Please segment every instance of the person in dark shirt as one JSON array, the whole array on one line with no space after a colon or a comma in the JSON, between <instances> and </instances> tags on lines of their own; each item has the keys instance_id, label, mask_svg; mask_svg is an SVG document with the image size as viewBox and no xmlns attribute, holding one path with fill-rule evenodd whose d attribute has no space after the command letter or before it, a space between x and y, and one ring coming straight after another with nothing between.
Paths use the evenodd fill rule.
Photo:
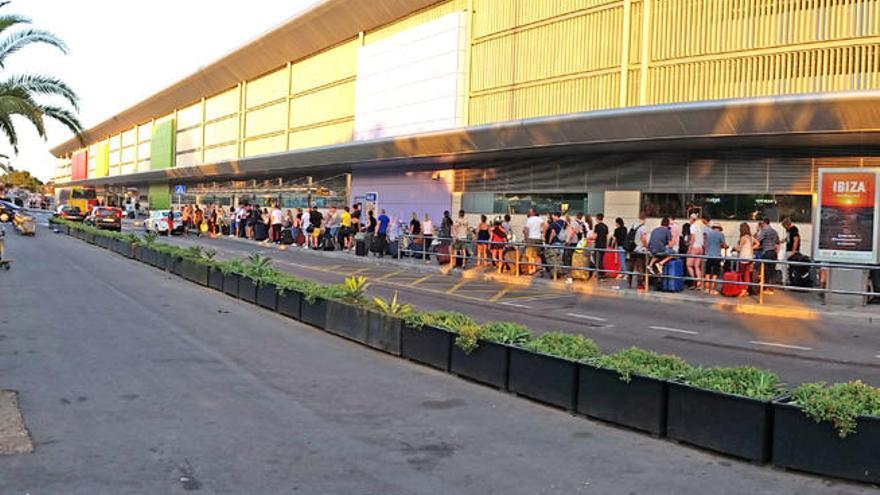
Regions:
<instances>
[{"instance_id":1,"label":"person in dark shirt","mask_svg":"<svg viewBox=\"0 0 880 495\"><path fill-rule=\"evenodd\" d=\"M362 207L361 203L355 203L351 212L352 224L352 229L355 233L361 231L362 221L361 222L362 215Z\"/></svg>"},{"instance_id":2,"label":"person in dark shirt","mask_svg":"<svg viewBox=\"0 0 880 495\"><path fill-rule=\"evenodd\" d=\"M626 239L628 231L622 218L618 217L615 220L616 227L611 238L611 247L617 250L620 265L621 273L618 277L622 279L627 276L623 273L627 271L627 253L625 247Z\"/></svg>"},{"instance_id":3,"label":"person in dark shirt","mask_svg":"<svg viewBox=\"0 0 880 495\"><path fill-rule=\"evenodd\" d=\"M317 208L316 205L312 205L309 218L310 223L313 228L311 235L312 248L318 249L320 236L322 231L322 226L323 216Z\"/></svg>"},{"instance_id":4,"label":"person in dark shirt","mask_svg":"<svg viewBox=\"0 0 880 495\"><path fill-rule=\"evenodd\" d=\"M596 223L593 228L594 236L595 234L594 247L596 250L594 253L594 264L597 268L597 272L600 279L605 278L605 274L602 272L603 268L603 260L605 253L603 250L608 248L608 243L609 229L604 223L604 214L599 212L596 216Z\"/></svg>"},{"instance_id":5,"label":"person in dark shirt","mask_svg":"<svg viewBox=\"0 0 880 495\"><path fill-rule=\"evenodd\" d=\"M652 256L648 266L648 271L658 275L662 275L663 266L671 259L670 255L676 252L672 245L673 238L669 226L669 217L664 217L661 221L661 226L654 229L650 234L648 248Z\"/></svg>"},{"instance_id":6,"label":"person in dark shirt","mask_svg":"<svg viewBox=\"0 0 880 495\"><path fill-rule=\"evenodd\" d=\"M800 254L800 250L801 238L799 234L799 230L792 222L790 218L786 218L781 222L787 233L786 246L786 258L789 259L796 254Z\"/></svg>"}]
</instances>

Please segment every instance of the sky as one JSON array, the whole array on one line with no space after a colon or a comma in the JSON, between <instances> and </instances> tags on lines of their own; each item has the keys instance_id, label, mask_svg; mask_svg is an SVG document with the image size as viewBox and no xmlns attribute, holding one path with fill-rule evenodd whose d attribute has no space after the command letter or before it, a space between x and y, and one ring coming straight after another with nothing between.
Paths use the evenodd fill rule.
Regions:
<instances>
[{"instance_id":1,"label":"sky","mask_svg":"<svg viewBox=\"0 0 880 495\"><path fill-rule=\"evenodd\" d=\"M5 78L14 73L38 73L56 76L68 83L80 96L80 119L86 129L114 115L172 84L272 28L320 0L249 0L245 2L225 0L152 0L146 3L114 0L15 0L0 12L20 14L32 19L34 27L51 31L67 43L70 53L66 55L53 48L33 45L12 56L2 70ZM19 137L19 154L15 156L5 137L0 134L0 153L10 156L12 167L29 171L44 181L53 175L55 160L48 150L73 136L64 127L54 124L48 126L48 139L44 142L28 123L20 119L15 122Z\"/></svg>"}]
</instances>

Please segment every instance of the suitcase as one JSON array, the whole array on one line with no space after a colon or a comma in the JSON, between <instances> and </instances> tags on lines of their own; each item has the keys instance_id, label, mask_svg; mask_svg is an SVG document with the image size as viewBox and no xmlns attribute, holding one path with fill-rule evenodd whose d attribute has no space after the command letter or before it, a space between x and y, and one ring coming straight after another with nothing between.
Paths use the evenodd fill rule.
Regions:
<instances>
[{"instance_id":1,"label":"suitcase","mask_svg":"<svg viewBox=\"0 0 880 495\"><path fill-rule=\"evenodd\" d=\"M280 236L280 243L283 245L290 245L294 244L293 234L291 229L282 229Z\"/></svg>"},{"instance_id":2,"label":"suitcase","mask_svg":"<svg viewBox=\"0 0 880 495\"><path fill-rule=\"evenodd\" d=\"M737 297L742 291L745 286L733 283L723 283L721 287L721 292L723 296L730 297ZM741 282L742 279L739 273L734 271L725 271L722 276L723 282Z\"/></svg>"},{"instance_id":3,"label":"suitcase","mask_svg":"<svg viewBox=\"0 0 880 495\"><path fill-rule=\"evenodd\" d=\"M268 237L268 229L266 224L260 222L254 224L253 229L254 235L253 233L254 239L252 240L259 241L265 241Z\"/></svg>"},{"instance_id":4,"label":"suitcase","mask_svg":"<svg viewBox=\"0 0 880 495\"><path fill-rule=\"evenodd\" d=\"M385 249L384 237L376 235L372 237L370 245L370 251L375 254L384 255Z\"/></svg>"},{"instance_id":5,"label":"suitcase","mask_svg":"<svg viewBox=\"0 0 880 495\"><path fill-rule=\"evenodd\" d=\"M399 249L399 245L398 241L394 240L395 241L389 241L387 247L387 249L389 253L392 257L396 258L398 257Z\"/></svg>"},{"instance_id":6,"label":"suitcase","mask_svg":"<svg viewBox=\"0 0 880 495\"><path fill-rule=\"evenodd\" d=\"M813 287L815 277L814 277L810 266L798 265L789 265L789 285L797 287L803 287L808 288ZM811 261L809 257L799 254L795 254L789 259L792 261L809 263Z\"/></svg>"},{"instance_id":7,"label":"suitcase","mask_svg":"<svg viewBox=\"0 0 880 495\"><path fill-rule=\"evenodd\" d=\"M450 263L450 253L451 249L449 245L441 245L436 248L435 252L435 256L437 260L439 265L446 265Z\"/></svg>"},{"instance_id":8,"label":"suitcase","mask_svg":"<svg viewBox=\"0 0 880 495\"><path fill-rule=\"evenodd\" d=\"M680 259L672 259L663 266L663 273L664 277L661 283L661 290L665 292L680 292L684 290L684 280L680 278L667 278L670 277L684 277L684 261Z\"/></svg>"},{"instance_id":9,"label":"suitcase","mask_svg":"<svg viewBox=\"0 0 880 495\"><path fill-rule=\"evenodd\" d=\"M601 276L613 278L618 276L620 271L620 262L619 253L609 251L603 253L602 264L602 269Z\"/></svg>"},{"instance_id":10,"label":"suitcase","mask_svg":"<svg viewBox=\"0 0 880 495\"><path fill-rule=\"evenodd\" d=\"M230 234L230 227L231 226L223 224L225 225L221 225L221 234L225 236L231 235Z\"/></svg>"}]
</instances>

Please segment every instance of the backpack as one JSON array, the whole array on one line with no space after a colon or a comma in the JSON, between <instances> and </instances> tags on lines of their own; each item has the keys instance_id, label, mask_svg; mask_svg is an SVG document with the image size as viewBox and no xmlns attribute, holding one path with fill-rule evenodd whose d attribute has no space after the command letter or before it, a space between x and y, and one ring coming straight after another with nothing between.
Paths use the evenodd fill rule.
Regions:
<instances>
[{"instance_id":1,"label":"backpack","mask_svg":"<svg viewBox=\"0 0 880 495\"><path fill-rule=\"evenodd\" d=\"M637 245L636 240L639 228L639 226L635 225L628 231L623 248L628 252L635 252Z\"/></svg>"}]
</instances>

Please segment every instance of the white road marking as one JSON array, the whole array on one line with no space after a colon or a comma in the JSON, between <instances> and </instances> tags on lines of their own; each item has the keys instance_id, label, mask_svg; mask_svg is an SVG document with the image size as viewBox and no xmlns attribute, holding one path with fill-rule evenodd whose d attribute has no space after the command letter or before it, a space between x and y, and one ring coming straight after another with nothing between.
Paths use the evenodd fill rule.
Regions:
<instances>
[{"instance_id":1,"label":"white road marking","mask_svg":"<svg viewBox=\"0 0 880 495\"><path fill-rule=\"evenodd\" d=\"M793 345L783 344L779 343L756 341L751 341L748 343L756 345L761 345L775 347L806 351L810 351L814 349L808 347Z\"/></svg>"},{"instance_id":2,"label":"white road marking","mask_svg":"<svg viewBox=\"0 0 880 495\"><path fill-rule=\"evenodd\" d=\"M694 331L675 328L658 326L651 326L648 328L655 330L663 331L693 335L698 335L699 332Z\"/></svg>"},{"instance_id":3,"label":"white road marking","mask_svg":"<svg viewBox=\"0 0 880 495\"><path fill-rule=\"evenodd\" d=\"M502 302L501 304L503 305L520 308L527 309L531 309L531 306L523 305L510 302Z\"/></svg>"},{"instance_id":4,"label":"white road marking","mask_svg":"<svg viewBox=\"0 0 880 495\"><path fill-rule=\"evenodd\" d=\"M879 353L876 357L875 355L876 358L880 359L880 355Z\"/></svg>"},{"instance_id":5,"label":"white road marking","mask_svg":"<svg viewBox=\"0 0 880 495\"><path fill-rule=\"evenodd\" d=\"M573 317L575 318L588 320L600 322L605 322L608 320L607 319L599 317L581 314L575 313L567 313L567 316Z\"/></svg>"}]
</instances>

